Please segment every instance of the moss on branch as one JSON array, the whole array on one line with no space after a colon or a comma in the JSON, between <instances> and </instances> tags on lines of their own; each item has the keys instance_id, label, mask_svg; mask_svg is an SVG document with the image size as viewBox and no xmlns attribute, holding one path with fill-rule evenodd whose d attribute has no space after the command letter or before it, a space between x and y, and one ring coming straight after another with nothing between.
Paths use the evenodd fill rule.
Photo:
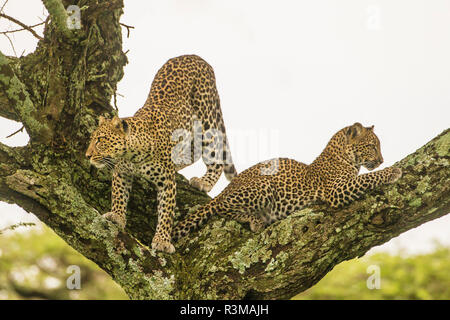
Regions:
<instances>
[{"instance_id":1,"label":"moss on branch","mask_svg":"<svg viewBox=\"0 0 450 320\"><path fill-rule=\"evenodd\" d=\"M38 120L40 117L36 114L36 110L23 83L18 78L9 64L9 59L0 52L0 90L6 98L10 106L12 106L19 119L24 125L31 137L44 141L48 141L51 137L51 132L46 124Z\"/></svg>"},{"instance_id":2,"label":"moss on branch","mask_svg":"<svg viewBox=\"0 0 450 320\"><path fill-rule=\"evenodd\" d=\"M56 24L57 28L65 37L69 39L74 36L73 31L68 28L67 23L69 17L65 8L61 0L43 0L43 3L50 15L52 20Z\"/></svg>"}]
</instances>

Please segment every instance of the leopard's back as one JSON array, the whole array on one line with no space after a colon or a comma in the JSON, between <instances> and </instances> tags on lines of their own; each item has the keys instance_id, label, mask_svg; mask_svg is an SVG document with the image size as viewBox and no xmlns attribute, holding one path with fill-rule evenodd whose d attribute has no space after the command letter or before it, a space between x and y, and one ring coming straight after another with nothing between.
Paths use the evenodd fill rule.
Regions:
<instances>
[{"instance_id":1,"label":"leopard's back","mask_svg":"<svg viewBox=\"0 0 450 320\"><path fill-rule=\"evenodd\" d=\"M220 101L215 82L215 77L213 69L205 60L196 55L183 55L169 60L159 69L152 83L151 88L146 101L143 106L135 113L134 117L146 117L151 116L154 109L168 108L167 112L171 112L171 109L175 109L174 114L196 115L200 117L210 109L212 113L218 103L212 104L210 102L215 100Z\"/></svg>"}]
</instances>

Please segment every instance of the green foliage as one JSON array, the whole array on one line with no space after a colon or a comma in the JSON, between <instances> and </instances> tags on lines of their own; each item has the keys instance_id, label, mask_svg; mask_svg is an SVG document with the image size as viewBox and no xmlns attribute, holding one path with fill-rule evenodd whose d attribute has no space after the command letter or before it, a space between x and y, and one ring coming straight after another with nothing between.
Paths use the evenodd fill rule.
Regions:
<instances>
[{"instance_id":1,"label":"green foliage","mask_svg":"<svg viewBox=\"0 0 450 320\"><path fill-rule=\"evenodd\" d=\"M84 257L69 246L50 229L43 225L24 233L18 233L4 232L0 237L0 300L7 299L128 299L125 293L108 275L92 262ZM71 274L66 270L71 264L79 267L81 271L81 289L68 290L65 283Z\"/></svg>"},{"instance_id":2,"label":"green foliage","mask_svg":"<svg viewBox=\"0 0 450 320\"><path fill-rule=\"evenodd\" d=\"M437 246L434 252L427 254L414 255L410 256L392 255L385 253L380 253L344 262L338 265L317 284L308 290L294 297L293 299L399 299L450 299L450 254L450 248ZM368 289L367 280L374 272L368 272L368 267L372 265L379 266L381 280L379 289Z\"/></svg>"}]
</instances>

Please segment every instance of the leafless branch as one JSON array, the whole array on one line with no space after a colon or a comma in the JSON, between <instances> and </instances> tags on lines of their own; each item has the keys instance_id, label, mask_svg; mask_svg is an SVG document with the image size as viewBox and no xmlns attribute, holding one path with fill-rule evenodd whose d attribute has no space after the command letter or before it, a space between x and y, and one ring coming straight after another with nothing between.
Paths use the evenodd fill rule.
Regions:
<instances>
[{"instance_id":1,"label":"leafless branch","mask_svg":"<svg viewBox=\"0 0 450 320\"><path fill-rule=\"evenodd\" d=\"M134 29L135 28L134 26L130 26L122 23L120 23L120 25L125 27L127 30L127 38L129 38L130 33L130 29Z\"/></svg>"},{"instance_id":2,"label":"leafless branch","mask_svg":"<svg viewBox=\"0 0 450 320\"><path fill-rule=\"evenodd\" d=\"M23 125L20 129L7 136L6 138L9 138L20 132L22 132L24 128L24 127Z\"/></svg>"},{"instance_id":3,"label":"leafless branch","mask_svg":"<svg viewBox=\"0 0 450 320\"><path fill-rule=\"evenodd\" d=\"M7 34L3 34L8 40L11 46L15 56L17 59L17 53L16 53L14 45L12 41L8 35Z\"/></svg>"},{"instance_id":4,"label":"leafless branch","mask_svg":"<svg viewBox=\"0 0 450 320\"><path fill-rule=\"evenodd\" d=\"M28 26L20 21L14 18L2 13L0 13L0 17L2 17L11 21L17 24L23 28L23 29L28 31L34 35L34 36L40 40L43 40L43 38L36 33L32 28L33 27Z\"/></svg>"},{"instance_id":5,"label":"leafless branch","mask_svg":"<svg viewBox=\"0 0 450 320\"><path fill-rule=\"evenodd\" d=\"M5 7L8 2L8 0L6 0L0 9L0 13L3 12L4 7Z\"/></svg>"},{"instance_id":6,"label":"leafless branch","mask_svg":"<svg viewBox=\"0 0 450 320\"><path fill-rule=\"evenodd\" d=\"M20 29L11 30L0 32L0 34L2 34L13 33L23 31L28 29L22 28ZM32 28L45 24L46 21L44 21L42 22L28 27L31 28Z\"/></svg>"}]
</instances>

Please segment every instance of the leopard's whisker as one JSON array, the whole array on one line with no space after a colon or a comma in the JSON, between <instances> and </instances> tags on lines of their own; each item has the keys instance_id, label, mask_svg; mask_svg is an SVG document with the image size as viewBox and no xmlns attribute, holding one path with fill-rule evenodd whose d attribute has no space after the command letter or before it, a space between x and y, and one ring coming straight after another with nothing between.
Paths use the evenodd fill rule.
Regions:
<instances>
[{"instance_id":1,"label":"leopard's whisker","mask_svg":"<svg viewBox=\"0 0 450 320\"><path fill-rule=\"evenodd\" d=\"M108 168L113 169L115 164L115 163L114 159L113 159L109 157L106 157L102 159L102 161Z\"/></svg>"}]
</instances>

